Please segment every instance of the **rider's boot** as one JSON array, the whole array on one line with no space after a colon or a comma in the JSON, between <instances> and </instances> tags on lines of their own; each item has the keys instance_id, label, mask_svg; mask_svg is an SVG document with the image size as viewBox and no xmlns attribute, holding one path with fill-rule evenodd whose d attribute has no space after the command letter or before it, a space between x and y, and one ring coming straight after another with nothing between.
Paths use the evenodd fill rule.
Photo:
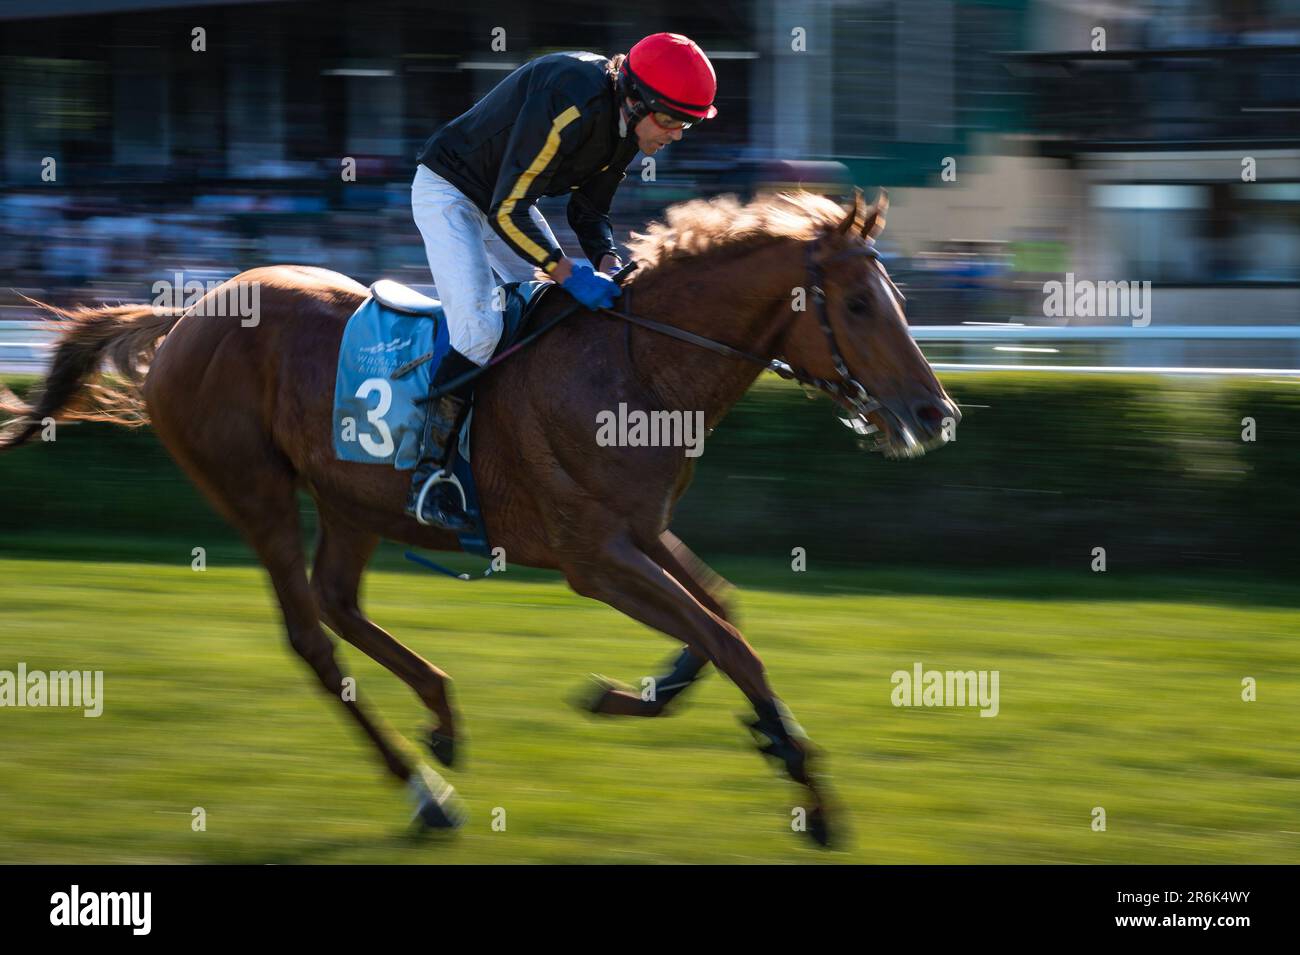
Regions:
<instances>
[{"instance_id":1,"label":"rider's boot","mask_svg":"<svg viewBox=\"0 0 1300 955\"><path fill-rule=\"evenodd\" d=\"M420 459L413 473L410 492L405 511L422 523L435 525L459 534L475 531L476 525L465 512L463 500L457 484L441 478L426 488L432 478L450 462L455 442L473 391L472 380L428 403L421 447L426 456ZM442 361L430 386L431 394L445 384L478 367L475 363L454 349L450 349Z\"/></svg>"}]
</instances>

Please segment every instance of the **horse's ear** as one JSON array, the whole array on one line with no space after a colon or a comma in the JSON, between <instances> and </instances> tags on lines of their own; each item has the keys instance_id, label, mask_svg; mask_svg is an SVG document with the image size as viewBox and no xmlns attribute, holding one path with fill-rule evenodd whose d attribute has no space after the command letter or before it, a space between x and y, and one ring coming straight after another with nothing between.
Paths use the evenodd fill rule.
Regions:
<instances>
[{"instance_id":1,"label":"horse's ear","mask_svg":"<svg viewBox=\"0 0 1300 955\"><path fill-rule=\"evenodd\" d=\"M873 240L882 232L886 224L886 216L889 206L889 201L887 191L881 188L873 206L867 209L864 222L862 227L861 234L864 239Z\"/></svg>"},{"instance_id":2,"label":"horse's ear","mask_svg":"<svg viewBox=\"0 0 1300 955\"><path fill-rule=\"evenodd\" d=\"M836 229L839 234L846 235L854 228L859 216L863 210L863 194L861 189L855 186L852 206Z\"/></svg>"}]
</instances>

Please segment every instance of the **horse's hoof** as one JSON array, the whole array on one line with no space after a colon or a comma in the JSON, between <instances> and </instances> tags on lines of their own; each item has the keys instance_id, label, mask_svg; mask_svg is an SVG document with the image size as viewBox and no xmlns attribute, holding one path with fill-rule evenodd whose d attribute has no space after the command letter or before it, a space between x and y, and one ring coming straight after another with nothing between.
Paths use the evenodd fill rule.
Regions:
<instances>
[{"instance_id":1,"label":"horse's hoof","mask_svg":"<svg viewBox=\"0 0 1300 955\"><path fill-rule=\"evenodd\" d=\"M570 702L576 708L587 713L599 715L652 717L661 715L664 711L663 703L643 700L634 688L600 674L590 674L590 683L571 697Z\"/></svg>"},{"instance_id":2,"label":"horse's hoof","mask_svg":"<svg viewBox=\"0 0 1300 955\"><path fill-rule=\"evenodd\" d=\"M426 765L421 764L415 768L408 782L408 787L416 807L413 821L427 829L455 829L463 824L465 813L453 787L435 771Z\"/></svg>"},{"instance_id":3,"label":"horse's hoof","mask_svg":"<svg viewBox=\"0 0 1300 955\"><path fill-rule=\"evenodd\" d=\"M425 738L425 744L435 758L446 767L452 767L456 760L457 751L454 738L432 729Z\"/></svg>"},{"instance_id":4,"label":"horse's hoof","mask_svg":"<svg viewBox=\"0 0 1300 955\"><path fill-rule=\"evenodd\" d=\"M817 845L823 848L829 848L831 842L829 828L822 808L817 807L809 814L807 820L806 833Z\"/></svg>"},{"instance_id":5,"label":"horse's hoof","mask_svg":"<svg viewBox=\"0 0 1300 955\"><path fill-rule=\"evenodd\" d=\"M773 760L785 769L787 775L795 782L806 785L809 781L808 763L815 750L810 740L805 736L792 736L787 728L777 724L770 724L760 720L750 721L743 717L739 721L755 736L760 754Z\"/></svg>"},{"instance_id":6,"label":"horse's hoof","mask_svg":"<svg viewBox=\"0 0 1300 955\"><path fill-rule=\"evenodd\" d=\"M589 675L588 682L571 696L570 701L575 707L591 714L605 714L605 707L610 697L620 692L627 693L631 692L631 687L601 674L593 673Z\"/></svg>"}]
</instances>

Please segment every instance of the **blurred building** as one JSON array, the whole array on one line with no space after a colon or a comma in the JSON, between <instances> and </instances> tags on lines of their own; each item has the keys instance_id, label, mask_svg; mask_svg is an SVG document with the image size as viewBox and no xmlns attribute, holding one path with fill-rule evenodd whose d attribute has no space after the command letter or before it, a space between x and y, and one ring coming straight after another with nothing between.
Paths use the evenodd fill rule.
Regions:
<instances>
[{"instance_id":1,"label":"blurred building","mask_svg":"<svg viewBox=\"0 0 1300 955\"><path fill-rule=\"evenodd\" d=\"M687 142L681 152L701 156L748 145L757 129L778 125L764 110L805 117L791 98L794 88L780 58L759 57L758 42L765 23L779 19L822 25L810 11L820 3L740 2L703 11L698 5L670 0L623 15L603 5L558 2L541 6L513 0L472 8L445 0L375 0L365 4L337 2L238 2L22 0L3 4L4 176L10 186L32 181L34 164L47 155L62 156L81 182L121 181L142 175L165 180L300 180L313 176L319 162L349 156L365 159L367 174L409 173L417 147L437 126L463 111L513 68L532 57L557 50L588 49L612 55L666 24L697 39L710 52L720 76L719 117L706 141ZM797 156L814 138L810 121L791 148ZM756 82L780 92L780 102L752 95ZM809 41L815 47L829 43L829 24ZM195 29L203 29L203 52L195 50Z\"/></svg>"},{"instance_id":2,"label":"blurred building","mask_svg":"<svg viewBox=\"0 0 1300 955\"><path fill-rule=\"evenodd\" d=\"M841 194L849 183L889 186L894 208L881 248L907 291L913 324L1042 320L1042 282L1063 275L1153 282L1165 324L1295 323L1300 301L1300 0L741 0L705 5L668 0L627 8L591 3L502 0L470 9L446 0L197 3L192 0L0 0L0 268L13 284L119 297L171 267L225 274L268 261L310 261L368 279L382 273L418 283L429 278L409 212L409 181L418 144L527 58L565 48L619 53L647 33L667 28L689 34L707 50L719 73L719 117L658 157L652 181L634 164L613 208L617 234L640 227L670 203L700 195L799 184ZM549 199L542 206L564 241L565 217ZM57 188L40 178L46 156L58 161ZM356 182L340 175L345 156L356 162Z\"/></svg>"},{"instance_id":3,"label":"blurred building","mask_svg":"<svg viewBox=\"0 0 1300 955\"><path fill-rule=\"evenodd\" d=\"M832 42L822 3L742 2L707 8L672 0L626 12L591 3L530 4L514 0L471 8L446 0L197 3L175 0L5 0L0 11L0 223L11 240L0 261L16 284L67 287L115 280L128 263L163 255L157 266L234 270L265 260L313 261L367 278L381 272L427 282L419 239L409 218L409 184L418 147L437 127L461 113L512 69L534 56L564 49L623 52L644 35L666 27L692 35L708 50L719 74L719 116L704 136L691 136L659 161L654 188L639 189L636 175L620 193L616 216L624 234L675 201L698 195L740 162L763 131L778 129L777 112L792 118L790 155L801 156L823 128L792 97L799 63L759 54L764 32L788 21L812 25L809 59ZM162 250L179 229L191 234L186 262ZM57 162L57 185L43 180L47 158ZM120 247L108 255L89 246L107 237ZM550 218L563 241L567 230L562 212ZM356 163L354 182L341 175L345 159ZM780 92L779 100L754 95L757 86ZM808 89L806 99L822 99L826 91Z\"/></svg>"}]
</instances>

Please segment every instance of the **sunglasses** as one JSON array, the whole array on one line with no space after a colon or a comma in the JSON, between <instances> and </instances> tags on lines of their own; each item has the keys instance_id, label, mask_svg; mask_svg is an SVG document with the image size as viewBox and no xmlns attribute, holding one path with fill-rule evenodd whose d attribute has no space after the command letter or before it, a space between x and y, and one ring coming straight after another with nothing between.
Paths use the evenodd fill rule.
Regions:
<instances>
[{"instance_id":1,"label":"sunglasses","mask_svg":"<svg viewBox=\"0 0 1300 955\"><path fill-rule=\"evenodd\" d=\"M650 114L656 125L665 130L673 131L678 130L688 130L694 123L679 120L662 111L657 111Z\"/></svg>"}]
</instances>

